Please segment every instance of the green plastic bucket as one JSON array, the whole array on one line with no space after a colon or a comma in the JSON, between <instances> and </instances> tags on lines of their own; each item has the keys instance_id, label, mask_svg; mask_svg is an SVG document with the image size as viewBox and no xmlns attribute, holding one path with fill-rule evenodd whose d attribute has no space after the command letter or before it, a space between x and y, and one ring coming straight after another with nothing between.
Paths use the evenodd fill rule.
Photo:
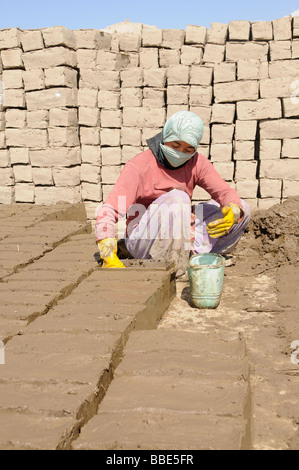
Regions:
<instances>
[{"instance_id":1,"label":"green plastic bucket","mask_svg":"<svg viewBox=\"0 0 299 470\"><path fill-rule=\"evenodd\" d=\"M187 270L190 283L191 294L193 303L197 308L208 309L214 309L219 306L222 294L225 265L225 260L221 255L212 253L207 253L205 254L197 254L191 257L189 263Z\"/></svg>"}]
</instances>

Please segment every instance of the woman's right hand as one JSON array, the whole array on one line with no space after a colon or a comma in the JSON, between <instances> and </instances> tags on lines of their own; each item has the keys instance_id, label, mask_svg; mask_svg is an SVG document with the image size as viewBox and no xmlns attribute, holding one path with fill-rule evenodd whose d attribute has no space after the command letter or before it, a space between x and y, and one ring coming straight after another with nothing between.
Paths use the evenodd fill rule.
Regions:
<instances>
[{"instance_id":1,"label":"woman's right hand","mask_svg":"<svg viewBox=\"0 0 299 470\"><path fill-rule=\"evenodd\" d=\"M102 260L103 260L103 268L125 268L125 266L119 259L117 255L117 239L113 238L107 238L102 240L97 243L99 250L100 255Z\"/></svg>"}]
</instances>

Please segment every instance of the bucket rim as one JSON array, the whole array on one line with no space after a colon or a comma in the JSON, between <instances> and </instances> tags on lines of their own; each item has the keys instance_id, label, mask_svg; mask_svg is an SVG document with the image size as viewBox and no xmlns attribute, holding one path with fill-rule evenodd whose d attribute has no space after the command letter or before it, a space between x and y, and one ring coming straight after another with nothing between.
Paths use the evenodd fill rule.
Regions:
<instances>
[{"instance_id":1,"label":"bucket rim","mask_svg":"<svg viewBox=\"0 0 299 470\"><path fill-rule=\"evenodd\" d=\"M189 269L202 269L208 265L195 264L191 265L190 262L191 264L192 259L199 256L210 255L214 256L215 258L219 258L219 263L216 265L209 265L209 268L214 269L216 269L224 265L224 262L225 260L223 256L219 254L215 253L198 253L200 254L195 254L190 258L188 266Z\"/></svg>"}]
</instances>

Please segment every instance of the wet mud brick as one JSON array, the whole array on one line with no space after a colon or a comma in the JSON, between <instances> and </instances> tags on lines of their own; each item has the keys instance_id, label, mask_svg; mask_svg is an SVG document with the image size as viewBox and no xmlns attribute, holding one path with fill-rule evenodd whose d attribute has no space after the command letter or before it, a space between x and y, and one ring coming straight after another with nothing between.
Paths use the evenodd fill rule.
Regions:
<instances>
[{"instance_id":1,"label":"wet mud brick","mask_svg":"<svg viewBox=\"0 0 299 470\"><path fill-rule=\"evenodd\" d=\"M42 257L2 280L0 284L0 312L1 326L0 339L4 340L20 332L27 322L32 320L45 313L56 304L58 300L65 297L87 276L98 266L94 258L95 247L92 235L84 233L70 238L46 253ZM61 221L53 222L59 226Z\"/></svg>"},{"instance_id":2,"label":"wet mud brick","mask_svg":"<svg viewBox=\"0 0 299 470\"><path fill-rule=\"evenodd\" d=\"M86 216L85 209L83 204L77 204L60 203L50 206L35 205L27 204L0 205L0 239L16 236L16 234L22 236L22 230L38 224L43 221L71 221L86 222Z\"/></svg>"},{"instance_id":3,"label":"wet mud brick","mask_svg":"<svg viewBox=\"0 0 299 470\"><path fill-rule=\"evenodd\" d=\"M122 449L126 450L141 449L169 450L206 449L243 449L248 447L248 421L247 412L249 391L248 378L249 372L244 343L238 336L225 338L217 335L213 337L195 333L160 330L132 332L124 352L124 359L115 372L115 378L98 410L98 414L84 426L79 437L73 444L73 449Z\"/></svg>"},{"instance_id":4,"label":"wet mud brick","mask_svg":"<svg viewBox=\"0 0 299 470\"><path fill-rule=\"evenodd\" d=\"M43 316L38 318L22 330L22 335L14 336L6 345L6 363L3 367L0 388L2 425L0 435L0 448L39 449L69 448L71 442L78 434L78 430L96 413L97 407L110 383L115 369L121 360L126 341L133 330L147 326L155 328L174 295L175 289L173 272L165 266L153 272L148 269L130 268L110 271L98 268L53 307ZM119 295L114 298L113 293L118 291ZM121 296L126 297L126 302L122 302ZM26 425L27 432L23 433Z\"/></svg>"},{"instance_id":5,"label":"wet mud brick","mask_svg":"<svg viewBox=\"0 0 299 470\"><path fill-rule=\"evenodd\" d=\"M14 236L14 237L10 244L10 237L1 241L0 246L1 250L0 255L0 268L14 272L18 268L22 268L52 249L72 235L86 232L87 228L86 224L74 221L64 222L54 222L42 222L36 227L31 227L21 230L18 237ZM15 252L5 250L11 246L15 243ZM39 244L40 240L42 240L44 244ZM35 242L39 243L35 246ZM23 253L23 246L25 250Z\"/></svg>"},{"instance_id":6,"label":"wet mud brick","mask_svg":"<svg viewBox=\"0 0 299 470\"><path fill-rule=\"evenodd\" d=\"M1 253L0 254L0 276L2 279L11 274L33 263L52 250L58 245L68 240L72 235L80 233L86 233L88 229L88 225L77 222L43 222L39 225L39 229L34 228L26 229L17 237L5 239L0 242ZM41 239L44 242L40 243Z\"/></svg>"},{"instance_id":7,"label":"wet mud brick","mask_svg":"<svg viewBox=\"0 0 299 470\"><path fill-rule=\"evenodd\" d=\"M297 261L297 265L288 265L280 267L277 272L276 277L278 296L278 301L280 305L284 310L285 324L286 331L291 341L299 341L298 309L299 301L299 264Z\"/></svg>"}]
</instances>

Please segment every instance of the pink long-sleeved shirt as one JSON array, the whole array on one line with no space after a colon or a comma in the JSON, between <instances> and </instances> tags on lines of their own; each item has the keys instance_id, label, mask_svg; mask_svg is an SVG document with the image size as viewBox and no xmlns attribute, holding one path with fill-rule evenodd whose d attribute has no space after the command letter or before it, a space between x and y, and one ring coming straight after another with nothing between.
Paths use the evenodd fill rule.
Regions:
<instances>
[{"instance_id":1,"label":"pink long-sleeved shirt","mask_svg":"<svg viewBox=\"0 0 299 470\"><path fill-rule=\"evenodd\" d=\"M210 194L212 199L219 203L222 208L230 203L234 203L242 207L242 204L237 192L226 183L215 169L211 162L204 156L197 153L184 167L177 169L167 169L159 163L150 149L149 149L133 157L125 166L115 185L98 214L96 224L96 237L97 241L107 238L115 238L115 224L119 218L123 217L127 214L130 207L134 204L140 204L147 208L151 203L164 194L178 187L183 188L188 195L192 198L193 191L196 186L201 187ZM126 221L128 223L137 215L134 215Z\"/></svg>"}]
</instances>

